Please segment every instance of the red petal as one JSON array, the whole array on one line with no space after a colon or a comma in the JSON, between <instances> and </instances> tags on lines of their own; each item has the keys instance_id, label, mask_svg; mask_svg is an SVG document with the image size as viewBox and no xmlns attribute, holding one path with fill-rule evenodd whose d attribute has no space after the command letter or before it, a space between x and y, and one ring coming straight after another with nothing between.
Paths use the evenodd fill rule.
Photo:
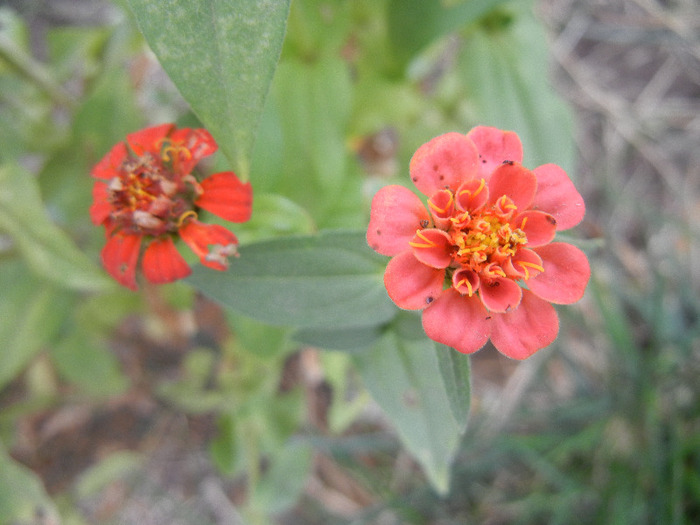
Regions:
<instances>
[{"instance_id":1,"label":"red petal","mask_svg":"<svg viewBox=\"0 0 700 525\"><path fill-rule=\"evenodd\" d=\"M92 194L93 196L93 203L90 207L89 211L92 222L96 225L101 225L109 216L112 210L111 205L108 200L108 185L100 181L96 181L93 186Z\"/></svg>"},{"instance_id":2,"label":"red petal","mask_svg":"<svg viewBox=\"0 0 700 525\"><path fill-rule=\"evenodd\" d=\"M559 325L557 313L552 305L524 289L520 306L515 310L502 314L494 314L493 319L493 327L491 335L491 340L495 347L503 354L514 359L524 359L552 343L557 337Z\"/></svg>"},{"instance_id":3,"label":"red petal","mask_svg":"<svg viewBox=\"0 0 700 525\"><path fill-rule=\"evenodd\" d=\"M392 185L381 188L375 195L372 201L369 224L367 232L367 241L370 247L382 255L393 256L409 248L408 244L414 236L417 230L424 228L430 220L430 216L418 196L404 186Z\"/></svg>"},{"instance_id":4,"label":"red petal","mask_svg":"<svg viewBox=\"0 0 700 525\"><path fill-rule=\"evenodd\" d=\"M504 131L493 127L477 126L470 131L467 135L476 145L479 155L479 172L478 176L488 180L492 172L505 161L522 162L523 156L523 150L521 142L517 134L511 131Z\"/></svg>"},{"instance_id":5,"label":"red petal","mask_svg":"<svg viewBox=\"0 0 700 525\"><path fill-rule=\"evenodd\" d=\"M125 142L120 142L113 147L93 168L91 174L95 178L107 180L111 179L119 174L119 170L123 161L127 158L128 154Z\"/></svg>"},{"instance_id":6,"label":"red petal","mask_svg":"<svg viewBox=\"0 0 700 525\"><path fill-rule=\"evenodd\" d=\"M220 172L212 175L204 179L200 184L203 192L195 201L196 205L226 220L233 222L244 222L250 219L252 212L252 187L250 182L243 184L233 172Z\"/></svg>"},{"instance_id":7,"label":"red petal","mask_svg":"<svg viewBox=\"0 0 700 525\"><path fill-rule=\"evenodd\" d=\"M560 242L556 242L532 250L541 257L544 272L527 281L528 288L540 297L548 301L559 304L570 304L579 300L583 295L591 273L587 257L581 250L571 244Z\"/></svg>"},{"instance_id":8,"label":"red petal","mask_svg":"<svg viewBox=\"0 0 700 525\"><path fill-rule=\"evenodd\" d=\"M142 261L142 268L144 276L148 281L158 284L168 283L186 277L191 273L191 269L184 259L177 250L171 237L164 237L166 238L156 239L149 244L144 253Z\"/></svg>"},{"instance_id":9,"label":"red petal","mask_svg":"<svg viewBox=\"0 0 700 525\"><path fill-rule=\"evenodd\" d=\"M167 136L174 127L174 124L169 123L147 128L127 135L127 141L131 149L136 156L142 156L145 152L149 152L158 157L160 156L160 149L162 140Z\"/></svg>"},{"instance_id":10,"label":"red petal","mask_svg":"<svg viewBox=\"0 0 700 525\"><path fill-rule=\"evenodd\" d=\"M573 227L581 221L585 214L585 204L581 196L564 170L555 164L546 164L535 169L534 172L537 178L537 190L532 206L553 215L557 222L557 230L565 230Z\"/></svg>"},{"instance_id":11,"label":"red petal","mask_svg":"<svg viewBox=\"0 0 700 525\"><path fill-rule=\"evenodd\" d=\"M462 184L457 190L455 199L459 208L464 211L476 211L485 205L488 200L489 194L489 190L484 179L472 179Z\"/></svg>"},{"instance_id":12,"label":"red petal","mask_svg":"<svg viewBox=\"0 0 700 525\"><path fill-rule=\"evenodd\" d=\"M422 309L429 305L438 295L442 291L445 272L439 269L432 268L418 261L410 251L405 251L392 258L388 264L384 276L384 282L389 296L397 306L404 309L415 310Z\"/></svg>"},{"instance_id":13,"label":"red petal","mask_svg":"<svg viewBox=\"0 0 700 525\"><path fill-rule=\"evenodd\" d=\"M117 233L108 239L101 253L103 265L109 274L122 285L136 291L137 287L135 276L142 238L140 235L136 235Z\"/></svg>"},{"instance_id":14,"label":"red petal","mask_svg":"<svg viewBox=\"0 0 700 525\"><path fill-rule=\"evenodd\" d=\"M169 137L175 145L180 145L184 147L189 151L189 155L181 155L179 161L178 169L182 174L190 173L194 167L201 159L214 153L218 148L217 144L211 135L206 129L200 128L195 129L187 128L173 130Z\"/></svg>"},{"instance_id":15,"label":"red petal","mask_svg":"<svg viewBox=\"0 0 700 525\"><path fill-rule=\"evenodd\" d=\"M488 340L491 331L490 316L478 297L463 296L451 288L442 292L432 304L423 312L422 319L423 327L428 337L435 341L449 346L462 353L472 353L480 349Z\"/></svg>"},{"instance_id":16,"label":"red petal","mask_svg":"<svg viewBox=\"0 0 700 525\"><path fill-rule=\"evenodd\" d=\"M540 211L528 210L516 216L513 222L513 227L522 229L527 236L527 247L535 247L544 245L550 243L554 238L556 234L556 221L550 214Z\"/></svg>"},{"instance_id":17,"label":"red petal","mask_svg":"<svg viewBox=\"0 0 700 525\"><path fill-rule=\"evenodd\" d=\"M498 277L486 280L483 279L479 291L480 296L483 303L490 312L506 312L517 308L520 304L522 293L522 288L514 281L508 278Z\"/></svg>"},{"instance_id":18,"label":"red petal","mask_svg":"<svg viewBox=\"0 0 700 525\"><path fill-rule=\"evenodd\" d=\"M506 163L499 166L492 174L488 183L489 189L489 202L494 203L504 195L510 198L519 210L525 210L530 207L536 192L537 186L537 180L535 174L518 163Z\"/></svg>"},{"instance_id":19,"label":"red petal","mask_svg":"<svg viewBox=\"0 0 700 525\"><path fill-rule=\"evenodd\" d=\"M452 132L439 136L420 146L411 159L409 168L411 177L418 190L428 196L432 196L436 191L448 188L455 190L463 181L476 177L478 152L473 142L464 135Z\"/></svg>"},{"instance_id":20,"label":"red petal","mask_svg":"<svg viewBox=\"0 0 700 525\"><path fill-rule=\"evenodd\" d=\"M191 220L179 229L179 234L183 240L193 251L200 259L201 264L214 269L222 271L227 270L227 257L236 253L235 249L238 243L236 236L231 232L225 228L219 225L211 225L202 223L196 220Z\"/></svg>"},{"instance_id":21,"label":"red petal","mask_svg":"<svg viewBox=\"0 0 700 525\"><path fill-rule=\"evenodd\" d=\"M450 219L453 215L454 209L454 198L453 193L449 190L440 190L431 196L431 197L428 201L428 207L432 216L435 225L440 228L446 229L452 224Z\"/></svg>"},{"instance_id":22,"label":"red petal","mask_svg":"<svg viewBox=\"0 0 700 525\"><path fill-rule=\"evenodd\" d=\"M422 263L437 269L445 268L452 263L452 249L453 247L450 236L444 231L437 229L425 229L418 232L409 244L413 249L413 255Z\"/></svg>"}]
</instances>

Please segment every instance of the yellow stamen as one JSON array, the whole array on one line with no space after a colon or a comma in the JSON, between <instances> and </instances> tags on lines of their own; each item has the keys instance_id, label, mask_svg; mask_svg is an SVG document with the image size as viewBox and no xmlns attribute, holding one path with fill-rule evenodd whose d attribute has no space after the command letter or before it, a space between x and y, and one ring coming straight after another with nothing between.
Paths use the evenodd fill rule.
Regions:
<instances>
[{"instance_id":1,"label":"yellow stamen","mask_svg":"<svg viewBox=\"0 0 700 525\"><path fill-rule=\"evenodd\" d=\"M453 198L450 192L450 198L444 208L440 208L436 205L433 203L432 199L428 201L428 204L430 208L438 213L443 215L447 213L448 208L452 205L453 201Z\"/></svg>"},{"instance_id":2,"label":"yellow stamen","mask_svg":"<svg viewBox=\"0 0 700 525\"><path fill-rule=\"evenodd\" d=\"M528 269L528 267L539 271L540 272L544 272L544 268L541 266L534 263L529 262L525 261L517 261L516 265L518 265L522 268L525 273L525 280L529 279L530 275Z\"/></svg>"},{"instance_id":3,"label":"yellow stamen","mask_svg":"<svg viewBox=\"0 0 700 525\"><path fill-rule=\"evenodd\" d=\"M473 288L469 280L465 278L457 282L456 288L457 288L461 287L464 283L468 289L468 295L470 298L473 294Z\"/></svg>"},{"instance_id":4,"label":"yellow stamen","mask_svg":"<svg viewBox=\"0 0 700 525\"><path fill-rule=\"evenodd\" d=\"M420 239L424 240L426 244L423 244L411 241L409 245L416 248L432 248L438 245L429 239L423 234L421 230L416 230L416 234Z\"/></svg>"},{"instance_id":5,"label":"yellow stamen","mask_svg":"<svg viewBox=\"0 0 700 525\"><path fill-rule=\"evenodd\" d=\"M179 217L176 224L177 228L180 228L187 219L191 217L196 219L197 218L197 214L196 212L192 210L188 210Z\"/></svg>"}]
</instances>

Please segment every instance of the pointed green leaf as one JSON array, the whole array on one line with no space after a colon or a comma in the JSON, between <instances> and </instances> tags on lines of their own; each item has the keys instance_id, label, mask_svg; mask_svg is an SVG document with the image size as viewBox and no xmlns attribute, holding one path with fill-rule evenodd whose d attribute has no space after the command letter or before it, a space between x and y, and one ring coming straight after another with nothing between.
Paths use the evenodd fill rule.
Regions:
<instances>
[{"instance_id":1,"label":"pointed green leaf","mask_svg":"<svg viewBox=\"0 0 700 525\"><path fill-rule=\"evenodd\" d=\"M402 339L393 331L388 331L376 345L366 352L352 354L366 387L393 423L404 445L420 464L435 490L442 494L448 493L450 477L450 467L456 453L464 426L455 420L447 389L440 371L435 343L425 338L410 340ZM450 351L443 346L437 352Z\"/></svg>"},{"instance_id":2,"label":"pointed green leaf","mask_svg":"<svg viewBox=\"0 0 700 525\"><path fill-rule=\"evenodd\" d=\"M37 274L62 286L74 289L88 291L102 290L112 285L100 268L80 251L68 235L51 222L44 209L36 181L32 175L16 165L8 165L0 168L0 230L9 234L29 265Z\"/></svg>"},{"instance_id":3,"label":"pointed green leaf","mask_svg":"<svg viewBox=\"0 0 700 525\"><path fill-rule=\"evenodd\" d=\"M228 272L219 272L203 267L196 267L187 281L210 297L238 312L263 322L279 326L314 327L328 330L377 325L387 322L396 314L396 309L387 296L382 277L387 259L374 253L367 245L364 232L328 231L318 235L281 238L240 247L240 257L233 259Z\"/></svg>"},{"instance_id":4,"label":"pointed green leaf","mask_svg":"<svg viewBox=\"0 0 700 525\"><path fill-rule=\"evenodd\" d=\"M493 9L504 0L468 0L447 2L443 1L409 0L390 0L388 4L388 27L390 41L395 55L402 61L406 61L432 41L439 37L475 21Z\"/></svg>"},{"instance_id":5,"label":"pointed green leaf","mask_svg":"<svg viewBox=\"0 0 700 525\"><path fill-rule=\"evenodd\" d=\"M161 64L203 124L211 132L238 175L247 180L250 173L250 161L257 127L283 42L290 0L127 0L137 19L139 27Z\"/></svg>"},{"instance_id":6,"label":"pointed green leaf","mask_svg":"<svg viewBox=\"0 0 700 525\"><path fill-rule=\"evenodd\" d=\"M462 430L466 429L467 422L470 410L471 393L470 382L470 365L469 356L460 353L447 346L441 344L437 344L437 356L439 368L449 401L453 416Z\"/></svg>"}]
</instances>

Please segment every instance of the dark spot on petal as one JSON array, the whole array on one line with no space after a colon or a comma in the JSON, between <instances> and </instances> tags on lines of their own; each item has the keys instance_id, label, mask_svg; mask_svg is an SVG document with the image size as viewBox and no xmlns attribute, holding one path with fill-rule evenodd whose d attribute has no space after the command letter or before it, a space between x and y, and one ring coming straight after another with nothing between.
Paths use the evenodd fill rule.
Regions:
<instances>
[{"instance_id":1,"label":"dark spot on petal","mask_svg":"<svg viewBox=\"0 0 700 525\"><path fill-rule=\"evenodd\" d=\"M412 177L412 181L415 183L416 181L417 183L418 177Z\"/></svg>"},{"instance_id":2,"label":"dark spot on petal","mask_svg":"<svg viewBox=\"0 0 700 525\"><path fill-rule=\"evenodd\" d=\"M488 320L492 319L492 316L488 316L484 319Z\"/></svg>"},{"instance_id":3,"label":"dark spot on petal","mask_svg":"<svg viewBox=\"0 0 700 525\"><path fill-rule=\"evenodd\" d=\"M376 232L377 235L381 235L381 230L379 229L377 229Z\"/></svg>"},{"instance_id":4,"label":"dark spot on petal","mask_svg":"<svg viewBox=\"0 0 700 525\"><path fill-rule=\"evenodd\" d=\"M429 224L429 221L425 219L420 221L420 224L422 228L427 228Z\"/></svg>"},{"instance_id":5,"label":"dark spot on petal","mask_svg":"<svg viewBox=\"0 0 700 525\"><path fill-rule=\"evenodd\" d=\"M491 287L496 287L500 285L500 282L498 281L493 281L489 283L490 288Z\"/></svg>"},{"instance_id":6,"label":"dark spot on petal","mask_svg":"<svg viewBox=\"0 0 700 525\"><path fill-rule=\"evenodd\" d=\"M439 170L439 166L436 164L434 165L433 166L433 170L437 172Z\"/></svg>"},{"instance_id":7,"label":"dark spot on petal","mask_svg":"<svg viewBox=\"0 0 700 525\"><path fill-rule=\"evenodd\" d=\"M444 180L445 176L444 178L444 175L440 175L439 178L440 181Z\"/></svg>"},{"instance_id":8,"label":"dark spot on petal","mask_svg":"<svg viewBox=\"0 0 700 525\"><path fill-rule=\"evenodd\" d=\"M510 160L504 160L503 163L504 164L512 166L514 163L514 161Z\"/></svg>"},{"instance_id":9,"label":"dark spot on petal","mask_svg":"<svg viewBox=\"0 0 700 525\"><path fill-rule=\"evenodd\" d=\"M486 164L487 162L486 158L485 160L484 158L482 161L482 164Z\"/></svg>"},{"instance_id":10,"label":"dark spot on petal","mask_svg":"<svg viewBox=\"0 0 700 525\"><path fill-rule=\"evenodd\" d=\"M546 219L550 224L555 225L556 225L557 221L556 220L553 216L549 215L546 215Z\"/></svg>"},{"instance_id":11,"label":"dark spot on petal","mask_svg":"<svg viewBox=\"0 0 700 525\"><path fill-rule=\"evenodd\" d=\"M426 303L429 304L433 302L434 298L432 296L428 296L426 299Z\"/></svg>"}]
</instances>

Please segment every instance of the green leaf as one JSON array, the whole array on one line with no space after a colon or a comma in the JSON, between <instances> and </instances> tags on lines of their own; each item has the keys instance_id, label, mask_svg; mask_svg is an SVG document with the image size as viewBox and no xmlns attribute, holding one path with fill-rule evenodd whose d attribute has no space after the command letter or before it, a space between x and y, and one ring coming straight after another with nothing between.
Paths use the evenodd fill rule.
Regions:
<instances>
[{"instance_id":1,"label":"green leaf","mask_svg":"<svg viewBox=\"0 0 700 525\"><path fill-rule=\"evenodd\" d=\"M245 179L249 177L251 156L259 120L280 53L289 11L290 0L127 0L137 19L139 27L161 64L204 125L211 132L238 175Z\"/></svg>"},{"instance_id":2,"label":"green leaf","mask_svg":"<svg viewBox=\"0 0 700 525\"><path fill-rule=\"evenodd\" d=\"M2 292L2 300L0 306L0 389L15 377L47 342L54 336L61 323L70 311L73 303L70 296L50 286L46 286L27 272L19 262L1 264L0 269L0 288Z\"/></svg>"},{"instance_id":3,"label":"green leaf","mask_svg":"<svg viewBox=\"0 0 700 525\"><path fill-rule=\"evenodd\" d=\"M388 22L389 38L396 57L403 62L408 60L425 46L437 38L477 20L496 7L502 0L465 0L461 2L455 2L416 0L390 0L388 4Z\"/></svg>"},{"instance_id":4,"label":"green leaf","mask_svg":"<svg viewBox=\"0 0 700 525\"><path fill-rule=\"evenodd\" d=\"M470 410L471 393L470 382L470 364L469 357L456 351L451 348L441 344L437 344L437 356L439 368L449 401L453 416L462 430L466 430L467 422Z\"/></svg>"},{"instance_id":5,"label":"green leaf","mask_svg":"<svg viewBox=\"0 0 700 525\"><path fill-rule=\"evenodd\" d=\"M487 27L474 33L465 43L460 62L462 78L469 91L473 112L472 119L477 122L518 132L524 147L524 165L532 167L552 162L569 171L574 167L575 156L571 115L568 107L552 88L549 81L549 53L544 30L529 10L523 9L493 28Z\"/></svg>"},{"instance_id":6,"label":"green leaf","mask_svg":"<svg viewBox=\"0 0 700 525\"><path fill-rule=\"evenodd\" d=\"M101 270L78 249L70 237L50 221L45 212L36 182L32 175L16 165L0 166L0 229L10 235L29 265L37 274L62 286L78 290L89 291L103 290L113 285Z\"/></svg>"},{"instance_id":7,"label":"green leaf","mask_svg":"<svg viewBox=\"0 0 700 525\"><path fill-rule=\"evenodd\" d=\"M366 352L352 354L367 389L395 426L404 445L424 469L426 475L437 492L444 494L448 493L450 477L450 466L457 451L464 424L455 420L448 390L443 380L434 343L426 338L411 340L402 339L393 331L388 331L376 345ZM436 351L443 352L447 350L444 346Z\"/></svg>"},{"instance_id":8,"label":"green leaf","mask_svg":"<svg viewBox=\"0 0 700 525\"><path fill-rule=\"evenodd\" d=\"M329 330L384 324L396 314L396 309L387 296L382 277L386 262L385 258L377 255L367 246L364 232L328 231L318 235L285 238L248 245L240 248L240 257L233 260L228 272L217 272L200 266L196 267L187 281L210 297L238 312L271 325L322 328Z\"/></svg>"},{"instance_id":9,"label":"green leaf","mask_svg":"<svg viewBox=\"0 0 700 525\"><path fill-rule=\"evenodd\" d=\"M42 515L45 523L59 523L59 515L51 500L46 493L38 477L30 470L12 460L0 443L0 500L0 523L36 523L37 516Z\"/></svg>"},{"instance_id":10,"label":"green leaf","mask_svg":"<svg viewBox=\"0 0 700 525\"><path fill-rule=\"evenodd\" d=\"M315 328L308 328L299 330L293 334L293 338L297 343L331 350L339 350L352 351L364 349L373 344L381 337L381 326L374 324L369 326L347 328L343 329L327 330Z\"/></svg>"}]
</instances>

